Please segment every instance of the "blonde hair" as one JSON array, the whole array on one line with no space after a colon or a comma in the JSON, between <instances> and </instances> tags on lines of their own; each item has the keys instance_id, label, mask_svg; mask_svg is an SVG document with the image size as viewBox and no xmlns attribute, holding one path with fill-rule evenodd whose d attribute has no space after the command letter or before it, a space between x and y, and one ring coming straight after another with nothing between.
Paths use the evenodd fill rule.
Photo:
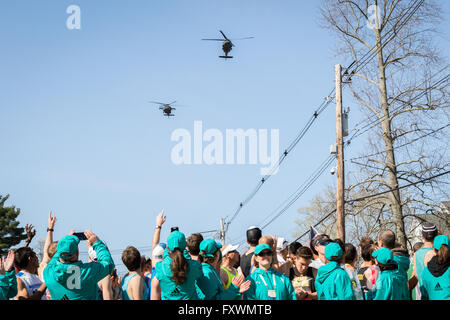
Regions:
<instances>
[{"instance_id":1,"label":"blonde hair","mask_svg":"<svg viewBox=\"0 0 450 320\"><path fill-rule=\"evenodd\" d=\"M273 250L274 244L274 239L270 236L263 236L259 239L258 244L265 244L269 245Z\"/></svg>"}]
</instances>

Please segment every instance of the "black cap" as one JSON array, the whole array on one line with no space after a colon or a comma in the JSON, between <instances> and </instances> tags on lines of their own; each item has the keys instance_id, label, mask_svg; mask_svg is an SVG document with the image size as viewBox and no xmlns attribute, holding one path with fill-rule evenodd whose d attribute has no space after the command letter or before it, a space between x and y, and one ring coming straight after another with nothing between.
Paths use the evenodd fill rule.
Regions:
<instances>
[{"instance_id":1,"label":"black cap","mask_svg":"<svg viewBox=\"0 0 450 320\"><path fill-rule=\"evenodd\" d=\"M252 227L248 228L246 233L247 239L248 242L253 243L258 242L262 235L262 230L257 227Z\"/></svg>"}]
</instances>

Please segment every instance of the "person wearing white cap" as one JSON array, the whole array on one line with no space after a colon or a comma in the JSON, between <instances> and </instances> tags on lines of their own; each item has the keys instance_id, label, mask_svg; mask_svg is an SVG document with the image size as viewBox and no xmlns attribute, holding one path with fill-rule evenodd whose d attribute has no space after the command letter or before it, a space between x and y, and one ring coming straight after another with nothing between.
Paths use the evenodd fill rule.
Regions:
<instances>
[{"instance_id":1,"label":"person wearing white cap","mask_svg":"<svg viewBox=\"0 0 450 320\"><path fill-rule=\"evenodd\" d=\"M222 280L225 290L227 290L231 284L233 279L238 275L238 270L232 266L237 265L239 258L239 254L237 250L240 245L233 245L229 244L224 246L222 250L222 264L220 270L220 276Z\"/></svg>"},{"instance_id":2,"label":"person wearing white cap","mask_svg":"<svg viewBox=\"0 0 450 320\"><path fill-rule=\"evenodd\" d=\"M423 243L422 247L415 252L412 260L413 266L413 273L409 280L410 290L415 289L416 291L416 299L421 301L421 294L420 287L422 283L422 272L424 271L426 264L434 255L433 246L433 242L435 238L438 234L438 230L435 224L429 223L424 223L422 226L422 235Z\"/></svg>"},{"instance_id":3,"label":"person wearing white cap","mask_svg":"<svg viewBox=\"0 0 450 320\"><path fill-rule=\"evenodd\" d=\"M286 263L286 261L288 254L288 242L285 238L281 237L280 236L277 240L277 245L276 249L278 254L277 253L278 262L279 266L280 266Z\"/></svg>"}]
</instances>

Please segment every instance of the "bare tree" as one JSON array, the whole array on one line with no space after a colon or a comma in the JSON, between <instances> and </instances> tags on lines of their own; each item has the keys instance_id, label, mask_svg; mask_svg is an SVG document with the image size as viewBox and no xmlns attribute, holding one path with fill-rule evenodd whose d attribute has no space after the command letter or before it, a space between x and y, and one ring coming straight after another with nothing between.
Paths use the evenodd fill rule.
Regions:
<instances>
[{"instance_id":1,"label":"bare tree","mask_svg":"<svg viewBox=\"0 0 450 320\"><path fill-rule=\"evenodd\" d=\"M403 148L397 148L414 140L423 133L432 132L441 125L449 122L447 111L449 106L448 77L441 81L442 72L444 63L435 44L436 39L439 34L436 28L442 21L440 6L435 1L411 0L355 0L351 1L324 0L321 9L323 26L339 37L340 41L336 50L337 54L352 58L354 61L344 75L353 80L349 87L354 97L370 119L375 119L373 128L369 126L371 134L368 143L376 155L366 158L363 168L368 169L365 176L360 174L353 188L359 188L358 193L362 190L369 193L384 190L392 191L369 201L365 205L370 208L375 204L384 210L389 209L392 214L390 221L395 227L399 242L405 247L407 246L407 233L405 229L405 215L410 213L415 204L424 206L437 205L428 195L425 186L434 190L441 185L436 181L429 181L422 185L416 185L403 194L398 188L403 183L410 183L428 175L445 170L450 166L447 149L423 143L421 147L411 143ZM384 216L380 214L379 221L383 221ZM436 132L436 136L444 132ZM448 139L442 143L448 144Z\"/></svg>"}]
</instances>

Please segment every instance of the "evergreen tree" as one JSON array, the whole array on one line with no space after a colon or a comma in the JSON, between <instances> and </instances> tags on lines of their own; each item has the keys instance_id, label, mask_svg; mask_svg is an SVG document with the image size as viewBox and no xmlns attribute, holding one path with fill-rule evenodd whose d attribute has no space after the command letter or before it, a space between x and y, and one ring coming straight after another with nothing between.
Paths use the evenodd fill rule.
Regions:
<instances>
[{"instance_id":1,"label":"evergreen tree","mask_svg":"<svg viewBox=\"0 0 450 320\"><path fill-rule=\"evenodd\" d=\"M4 255L8 253L8 249L18 244L23 240L27 239L27 236L23 228L18 227L19 223L16 219L20 213L20 209L13 206L11 207L5 207L4 204L9 197L9 193L4 197L0 196L0 255Z\"/></svg>"}]
</instances>

